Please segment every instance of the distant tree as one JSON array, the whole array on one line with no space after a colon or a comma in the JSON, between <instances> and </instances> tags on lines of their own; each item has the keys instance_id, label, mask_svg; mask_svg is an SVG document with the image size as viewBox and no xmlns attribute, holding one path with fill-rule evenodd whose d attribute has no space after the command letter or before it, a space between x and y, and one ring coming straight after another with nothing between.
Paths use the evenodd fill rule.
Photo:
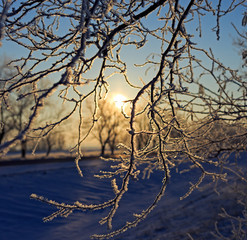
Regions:
<instances>
[{"instance_id":1,"label":"distant tree","mask_svg":"<svg viewBox=\"0 0 247 240\"><path fill-rule=\"evenodd\" d=\"M35 103L35 98L32 87L29 85L15 91L10 92L10 93L6 98L1 101L1 127L0 140L2 144L3 138L8 139L18 134L23 131L32 111L32 108ZM18 78L16 78L17 70L7 64L8 62L6 58L1 61L0 69L1 91L3 91L8 83L6 79L14 77L13 82L18 81ZM59 135L62 139L62 135L59 131L55 131L51 134L46 136L45 138L47 153L48 156L52 148L56 148L59 144L61 147L61 141L58 136ZM21 155L24 159L28 148L27 143L28 141L32 147L32 141L34 140L27 135L20 140L20 145ZM54 109L57 110L57 108L48 101L46 101L46 107L49 107L51 112L55 113ZM51 120L51 116L42 116L47 121ZM39 125L44 120L40 119ZM47 87L50 83L46 81ZM57 117L61 114L57 113ZM40 84L44 85L42 82ZM19 66L16 67L19 68Z\"/></svg>"},{"instance_id":2,"label":"distant tree","mask_svg":"<svg viewBox=\"0 0 247 240\"><path fill-rule=\"evenodd\" d=\"M86 204L79 202L70 205L48 200L35 194L31 197L55 206L59 210L44 220L51 220L57 216L67 216L75 210L97 210L110 207L109 213L100 223L106 223L111 231L103 235L92 235L96 239L105 239L113 237L140 223L155 207L164 194L171 175L170 169L185 164L191 169L198 169L202 175L191 186L181 199L187 197L199 187L205 177L215 180L226 180L225 170L230 168L226 159L229 153L246 150L247 143L246 120L247 90L246 79L235 69L220 61L216 51L212 48L207 48L200 39L213 30L219 41L221 36L221 25L223 18L239 11L246 11L246 0L215 1L201 0L178 1L156 0L117 1L113 0L74 0L70 1L36 0L18 1L3 0L0 5L0 39L6 39L25 49L25 54L9 63L18 70L16 75L5 79L5 86L0 93L1 101L9 102L8 95L32 84L32 90L19 98L33 96L34 102L30 115L24 127L17 135L0 145L0 152L6 152L18 141L24 140L31 131L40 111L45 109L44 103L46 98L52 96L60 98L70 106L69 111L56 120L36 130L48 133L73 116L79 117L76 128L78 133L76 164L80 174L83 175L78 163L82 156L81 146L106 113L102 112L101 117L94 114L87 134L82 132L85 122L82 118L88 113L83 103L91 97L94 110L98 109L99 100L105 98L113 80L118 82L124 80L129 88L125 90L135 94L130 101L129 111L123 115L128 121L128 140L121 145L126 150L124 155L111 159L113 166L112 171L101 176L112 179L114 184L116 178L121 182L120 188L112 184L115 196L107 201L99 204ZM122 199L128 190L129 185L143 169L143 162L152 170L156 169L162 171L163 179L160 183L160 191L155 195L151 204L138 214L131 215L131 220L118 229L112 230L112 222ZM141 112L138 108L140 104L144 105L149 127L138 127L137 119ZM109 141L112 130L101 128L104 147ZM145 139L152 138L143 145L140 150L136 141L140 133ZM246 13L243 17L237 12L233 19L246 26ZM49 75L53 80L52 85L46 86L37 84ZM238 131L227 131L222 134L215 129L225 129L226 125L233 127ZM135 70L140 76L133 76L133 67L131 63L136 59ZM130 81L138 77L142 80L139 85ZM101 124L106 127L110 118ZM209 26L214 19L216 26ZM212 129L215 134L210 135ZM238 144L229 144L234 141ZM186 125L183 119L187 119Z\"/></svg>"},{"instance_id":3,"label":"distant tree","mask_svg":"<svg viewBox=\"0 0 247 240\"><path fill-rule=\"evenodd\" d=\"M112 111L113 114L111 115L112 121L110 124L112 129L109 139L108 144L110 148L111 152L111 155L114 155L116 149L119 143L127 141L128 140L127 129L127 123L128 123L121 114L120 110L118 109L114 109L114 108L109 111L110 112Z\"/></svg>"},{"instance_id":4,"label":"distant tree","mask_svg":"<svg viewBox=\"0 0 247 240\"><path fill-rule=\"evenodd\" d=\"M6 141L15 135L17 135L24 129L25 123L28 119L29 115L31 112L31 108L34 103L34 100L29 92L30 92L31 88L27 87L10 92L9 95L1 99L1 127L0 140L2 144L5 137ZM4 91L6 87L10 84L6 79L13 78L12 83L18 81L17 74L17 70L12 66L8 65L9 59L5 58L1 60L0 71L0 81L1 91ZM20 141L21 156L25 159L27 148L27 137L23 137ZM27 93L28 97L21 98L21 96Z\"/></svg>"},{"instance_id":5,"label":"distant tree","mask_svg":"<svg viewBox=\"0 0 247 240\"><path fill-rule=\"evenodd\" d=\"M34 98L33 100L32 96L26 97L18 100L18 95L22 93L16 93L11 95L9 98L9 102L10 106L8 110L8 113L9 119L7 124L11 130L11 134L13 135L17 135L25 129L26 125L31 113L31 109L34 103ZM26 158L28 137L24 136L20 141L21 157ZM29 92L30 90L27 86L24 91Z\"/></svg>"},{"instance_id":6,"label":"distant tree","mask_svg":"<svg viewBox=\"0 0 247 240\"><path fill-rule=\"evenodd\" d=\"M118 143L120 143L122 139L126 136L127 131L126 130L127 127L125 118L121 115L121 110L116 108L115 104L110 102L106 100L100 100L98 104L97 114L94 114L95 110L92 107L88 102L87 106L90 112L94 119L94 127L92 131L92 137L96 139L100 143L101 149L101 156L104 156L107 145L109 145L112 154L114 154L114 151ZM91 119L86 119L87 123L86 126L91 123Z\"/></svg>"},{"instance_id":7,"label":"distant tree","mask_svg":"<svg viewBox=\"0 0 247 240\"><path fill-rule=\"evenodd\" d=\"M39 138L37 143L36 144L37 137L33 137L32 135L33 146L34 144L33 150L34 148L35 152L38 150L46 153L46 157L48 157L53 150L62 151L66 149L66 143L65 145L66 140L64 139L66 139L65 134L67 133L63 130L65 129L58 128L57 130L53 131L48 134L44 136L40 139ZM40 137L39 135L38 138Z\"/></svg>"},{"instance_id":8,"label":"distant tree","mask_svg":"<svg viewBox=\"0 0 247 240\"><path fill-rule=\"evenodd\" d=\"M69 146L66 146L69 136L72 131L68 131L68 124L64 123L58 126L56 124L54 125L51 123L57 120L59 121L61 116L66 112L66 107L62 106L62 107L58 106L53 101L53 99L47 99L46 104L45 102L46 109L45 113L41 115L36 119L35 126L33 130L29 135L33 142L34 147L34 152L37 150L45 151L48 157L52 150L64 150ZM46 127L49 126L49 128Z\"/></svg>"},{"instance_id":9,"label":"distant tree","mask_svg":"<svg viewBox=\"0 0 247 240\"><path fill-rule=\"evenodd\" d=\"M1 119L1 121L0 132L1 130L0 135L0 145L3 141L4 137L6 133L6 120L7 122L5 115L6 109L5 111L5 106L2 106L1 109L1 115L0 113Z\"/></svg>"},{"instance_id":10,"label":"distant tree","mask_svg":"<svg viewBox=\"0 0 247 240\"><path fill-rule=\"evenodd\" d=\"M1 145L3 141L6 134L7 133L9 132L10 128L8 124L8 120L9 116L7 113L7 107L8 109L7 103L4 98L1 102L0 119L0 143ZM11 77L15 74L15 70L11 67L7 65L8 61L7 58L2 58L0 62L0 87L2 91L5 87L6 83L4 80L5 79Z\"/></svg>"}]
</instances>

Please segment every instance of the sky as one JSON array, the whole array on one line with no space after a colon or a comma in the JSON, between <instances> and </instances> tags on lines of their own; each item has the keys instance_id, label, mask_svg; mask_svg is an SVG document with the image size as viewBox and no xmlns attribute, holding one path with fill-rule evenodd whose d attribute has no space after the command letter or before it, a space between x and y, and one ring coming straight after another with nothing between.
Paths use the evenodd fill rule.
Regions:
<instances>
[{"instance_id":1,"label":"sky","mask_svg":"<svg viewBox=\"0 0 247 240\"><path fill-rule=\"evenodd\" d=\"M239 7L232 13L225 16L220 19L220 40L218 41L215 33L211 30L216 24L216 17L211 14L202 18L202 36L199 38L199 33L196 29L195 23L188 23L189 32L195 35L193 41L198 43L198 47L206 49L212 48L215 54L216 58L218 58L227 65L236 68L241 68L241 58L239 55L239 49L233 45L233 42L236 37L236 33L231 23L234 23L241 33L244 29L241 25L244 9L243 7ZM149 38L147 43L140 51L136 52L134 46L130 46L120 53L122 58L127 63L129 80L134 84L141 86L140 77L144 79L147 78L147 81L152 78L156 72L154 71L150 71L149 75L145 75L143 70L134 66L134 64L139 64L143 63L147 56L152 52L160 54L160 47L154 39ZM26 51L21 47L14 43L4 40L1 48L0 49L0 56L5 56L12 59L26 55ZM136 90L130 89L123 79L119 80L120 76L118 74L109 80L111 91L123 94L127 97L134 97ZM147 25L151 28L159 24L154 13L149 16ZM223 9L228 1L222 1ZM49 68L49 61L46 66Z\"/></svg>"},{"instance_id":2,"label":"sky","mask_svg":"<svg viewBox=\"0 0 247 240\"><path fill-rule=\"evenodd\" d=\"M241 25L243 14L246 9L239 7L233 12L225 16L220 19L220 38L218 41L215 31L211 30L216 26L216 17L212 15L208 15L202 18L202 34L201 38L198 31L196 31L196 25L192 23L188 23L188 32L194 35L193 42L197 43L197 46L206 50L212 49L216 58L223 62L227 67L231 67L235 69L242 69L242 61L240 53L240 49L234 45L234 42L238 36L235 30L231 24L232 23L236 26L240 33L246 32L246 28ZM140 83L139 78L151 80L156 73L156 71L152 70L149 71L150 74L146 75L143 70L137 67L134 67L134 64L142 64L145 60L148 55L153 52L159 54L160 54L160 44L155 44L158 42L154 39L149 39L148 43L142 48L142 51L139 51L136 55L134 46L130 46L128 51L124 51L122 54L122 58L127 61L128 67L128 72L129 80L133 83L137 85L141 86L141 81ZM116 91L131 97L135 96L136 91L130 88L128 92L125 92L125 89L128 88L127 84L123 82L118 81L116 76L110 83L112 90ZM152 18L156 19L156 16L152 16L149 24L150 26L155 25L153 20L152 23Z\"/></svg>"}]
</instances>

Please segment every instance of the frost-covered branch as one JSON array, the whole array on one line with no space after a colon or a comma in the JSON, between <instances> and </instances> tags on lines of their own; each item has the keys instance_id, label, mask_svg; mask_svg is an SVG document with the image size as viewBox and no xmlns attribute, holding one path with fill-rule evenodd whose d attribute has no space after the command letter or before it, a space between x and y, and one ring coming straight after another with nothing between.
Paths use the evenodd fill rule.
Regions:
<instances>
[{"instance_id":1,"label":"frost-covered branch","mask_svg":"<svg viewBox=\"0 0 247 240\"><path fill-rule=\"evenodd\" d=\"M246 150L247 142L246 108L247 104L247 94L246 73L225 65L211 48L205 49L194 35L197 28L199 37L203 37L205 15L215 20L215 39L221 39L221 19L244 6L247 1L239 0L210 2L206 0L175 1L163 0L150 0L124 1L107 0L39 1L35 0L17 1L2 1L0 23L0 39L5 47L5 39L20 47L25 53L9 62L9 66L17 71L0 77L1 88L0 95L3 110L11 103L10 96L15 92L17 101L23 101L29 97L33 98L30 114L20 132L0 145L1 153L5 153L17 142L32 134L45 137L66 121L75 121L72 127L77 133L77 141L71 148L77 152L76 163L79 174L83 175L79 161L83 157L82 144L93 135L102 145L116 143L114 134L119 134L120 118L123 122L121 131L127 132L128 137L124 137L123 143L119 144L123 154L119 156L103 159L112 163L111 171L102 171L96 175L100 179L109 178L114 193L114 197L100 204L85 204L77 201L73 204L59 203L34 194L30 197L57 207L57 211L43 220L51 220L58 216L66 217L75 210L97 210L109 207L108 215L99 222L106 223L111 232L105 235L93 235L99 239L110 238L135 226L151 212L164 194L169 180L172 176L170 170L181 165L186 166L186 170L197 169L201 174L182 198L187 197L200 186L204 179L210 177L213 181L226 180L225 170L229 169L228 153ZM159 193L153 197L153 202L139 214L134 214L134 220L117 229L114 228L114 217L124 196L133 180L137 180L139 176L149 177L154 169L164 172ZM134 97L127 100L122 110L122 116L117 115L111 106L106 107L112 81L124 81L129 89L135 93ZM59 118L45 124L36 125L41 110L46 111L45 105L48 98L58 100L58 104L64 104L67 109ZM130 66L132 58L140 55L140 62ZM136 67L139 76L129 74ZM239 36L246 37L233 25ZM246 26L246 12L241 23ZM24 91L28 86L32 86L32 90ZM246 60L245 48L242 59ZM139 77L141 82L135 81Z\"/></svg>"}]
</instances>

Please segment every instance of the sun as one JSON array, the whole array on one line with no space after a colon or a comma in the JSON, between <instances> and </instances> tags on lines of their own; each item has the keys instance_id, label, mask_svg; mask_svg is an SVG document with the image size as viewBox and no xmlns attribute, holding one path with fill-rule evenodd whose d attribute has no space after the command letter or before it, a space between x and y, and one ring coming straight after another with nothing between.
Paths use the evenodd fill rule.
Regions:
<instances>
[{"instance_id":1,"label":"sun","mask_svg":"<svg viewBox=\"0 0 247 240\"><path fill-rule=\"evenodd\" d=\"M118 94L113 97L113 101L115 104L117 108L121 109L125 103L126 99L127 100L125 96L121 94Z\"/></svg>"}]
</instances>

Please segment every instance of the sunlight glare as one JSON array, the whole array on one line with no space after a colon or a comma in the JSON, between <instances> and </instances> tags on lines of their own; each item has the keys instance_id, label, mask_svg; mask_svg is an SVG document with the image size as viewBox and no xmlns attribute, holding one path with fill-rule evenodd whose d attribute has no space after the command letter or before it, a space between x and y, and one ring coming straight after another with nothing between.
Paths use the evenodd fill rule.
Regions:
<instances>
[{"instance_id":1,"label":"sunlight glare","mask_svg":"<svg viewBox=\"0 0 247 240\"><path fill-rule=\"evenodd\" d=\"M114 96L113 100L117 108L121 109L123 107L124 103L124 101L128 100L126 98L126 97L120 94L116 94L118 95Z\"/></svg>"}]
</instances>

